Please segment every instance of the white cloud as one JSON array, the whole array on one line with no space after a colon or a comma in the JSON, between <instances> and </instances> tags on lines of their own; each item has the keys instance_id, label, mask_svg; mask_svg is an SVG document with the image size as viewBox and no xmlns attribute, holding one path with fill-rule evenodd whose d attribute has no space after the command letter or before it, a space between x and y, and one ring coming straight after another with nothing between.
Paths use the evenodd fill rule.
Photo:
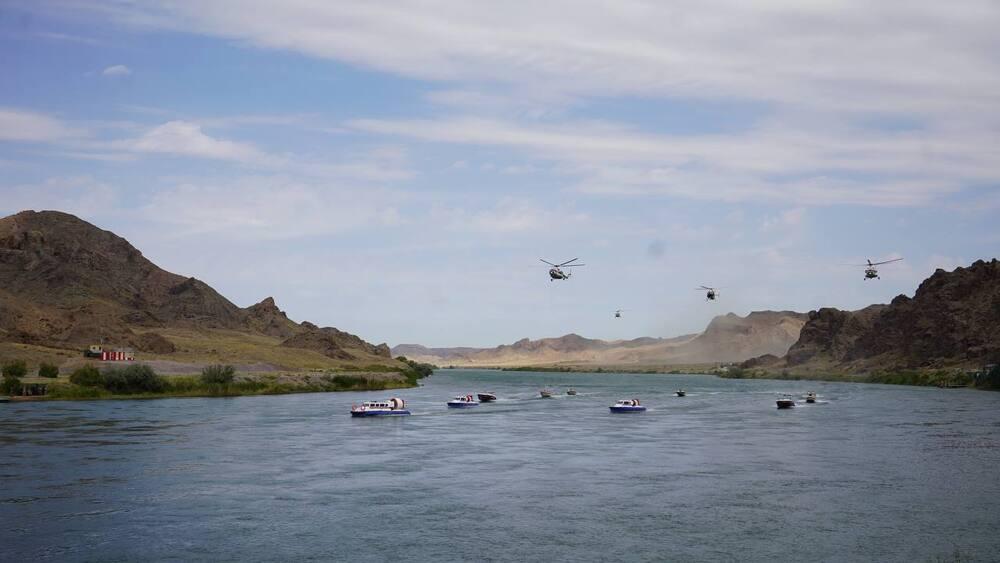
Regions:
<instances>
[{"instance_id":1,"label":"white cloud","mask_svg":"<svg viewBox=\"0 0 1000 563\"><path fill-rule=\"evenodd\" d=\"M398 225L403 222L397 209L402 196L394 192L354 185L342 186L319 185L283 176L250 176L218 181L205 180L185 182L159 189L144 208L143 213L151 222L167 225L176 236L215 234L238 240L275 240L342 233L357 229Z\"/></svg>"},{"instance_id":2,"label":"white cloud","mask_svg":"<svg viewBox=\"0 0 1000 563\"><path fill-rule=\"evenodd\" d=\"M102 75L110 77L126 76L132 74L132 72L130 68L124 65L114 65L106 68L102 71Z\"/></svg>"},{"instance_id":3,"label":"white cloud","mask_svg":"<svg viewBox=\"0 0 1000 563\"><path fill-rule=\"evenodd\" d=\"M293 0L277 4L263 0L220 0L210 3L188 2L113 3L97 8L122 22L223 36L265 48L290 50L423 79L510 84L528 92L544 84L552 91L581 95L627 94L772 100L803 106L897 111L919 109L948 113L958 108L989 111L996 106L1000 83L996 53L1000 50L1000 37L995 33L1000 7L989 0L971 0L958 7L933 1L888 0L875 4L861 0L848 0L832 3L806 3L777 0L748 3L739 0L607 3L594 1L535 1L481 2L405 0L375 4Z\"/></svg>"},{"instance_id":4,"label":"white cloud","mask_svg":"<svg viewBox=\"0 0 1000 563\"><path fill-rule=\"evenodd\" d=\"M963 182L1000 180L1000 163L980 145L990 141L970 133L966 137L942 132L929 144L925 132L870 134L863 139L853 130L824 130L807 134L774 124L739 133L702 135L655 135L609 122L529 123L472 118L430 120L352 120L348 125L359 130L444 143L507 147L532 157L549 159L560 165L560 170L578 178L578 189L584 193L607 196L677 196L695 199L733 201L765 200L799 205L856 204L887 206L925 205L960 189Z\"/></svg>"},{"instance_id":5,"label":"white cloud","mask_svg":"<svg viewBox=\"0 0 1000 563\"><path fill-rule=\"evenodd\" d=\"M229 160L245 162L264 162L269 158L250 144L214 138L204 133L199 124L185 121L170 121L148 131L139 138L116 143L119 147L138 152L158 153L212 159Z\"/></svg>"},{"instance_id":6,"label":"white cloud","mask_svg":"<svg viewBox=\"0 0 1000 563\"><path fill-rule=\"evenodd\" d=\"M0 108L0 141L45 142L53 142L76 138L84 135L83 131L69 126L57 119L43 114L10 108Z\"/></svg>"}]
</instances>

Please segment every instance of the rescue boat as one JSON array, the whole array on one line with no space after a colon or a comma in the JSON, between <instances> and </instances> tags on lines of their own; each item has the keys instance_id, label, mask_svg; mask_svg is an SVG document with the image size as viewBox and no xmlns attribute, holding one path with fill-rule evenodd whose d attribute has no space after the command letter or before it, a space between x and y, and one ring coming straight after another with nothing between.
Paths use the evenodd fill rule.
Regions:
<instances>
[{"instance_id":1,"label":"rescue boat","mask_svg":"<svg viewBox=\"0 0 1000 563\"><path fill-rule=\"evenodd\" d=\"M405 400L397 398L391 398L386 401L366 401L359 405L352 405L351 412L352 417L391 416L402 416L411 415L410 411L405 409Z\"/></svg>"},{"instance_id":2,"label":"rescue boat","mask_svg":"<svg viewBox=\"0 0 1000 563\"><path fill-rule=\"evenodd\" d=\"M479 404L473 397L472 395L467 395L463 396L458 396L447 402L447 406L450 408L466 408L478 406Z\"/></svg>"},{"instance_id":3,"label":"rescue boat","mask_svg":"<svg viewBox=\"0 0 1000 563\"><path fill-rule=\"evenodd\" d=\"M621 413L644 412L647 408L641 405L638 399L626 399L624 400L618 400L615 404L610 406L609 408L612 413Z\"/></svg>"}]
</instances>

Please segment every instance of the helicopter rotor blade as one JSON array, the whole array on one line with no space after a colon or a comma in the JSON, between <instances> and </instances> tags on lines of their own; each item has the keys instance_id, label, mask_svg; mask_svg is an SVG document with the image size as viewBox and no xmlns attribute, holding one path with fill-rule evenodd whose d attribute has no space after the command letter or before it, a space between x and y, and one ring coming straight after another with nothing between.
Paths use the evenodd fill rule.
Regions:
<instances>
[{"instance_id":1,"label":"helicopter rotor blade","mask_svg":"<svg viewBox=\"0 0 1000 563\"><path fill-rule=\"evenodd\" d=\"M874 266L886 264L903 260L903 258L899 258L895 259L872 263L869 261L869 266Z\"/></svg>"},{"instance_id":2,"label":"helicopter rotor blade","mask_svg":"<svg viewBox=\"0 0 1000 563\"><path fill-rule=\"evenodd\" d=\"M560 267L569 265L570 263L575 261L579 259L580 258L574 258L558 265Z\"/></svg>"},{"instance_id":3,"label":"helicopter rotor blade","mask_svg":"<svg viewBox=\"0 0 1000 563\"><path fill-rule=\"evenodd\" d=\"M557 265L542 259L539 260L551 266L556 267L560 267Z\"/></svg>"},{"instance_id":4,"label":"helicopter rotor blade","mask_svg":"<svg viewBox=\"0 0 1000 563\"><path fill-rule=\"evenodd\" d=\"M559 267L568 267L585 266L585 264L564 264Z\"/></svg>"}]
</instances>

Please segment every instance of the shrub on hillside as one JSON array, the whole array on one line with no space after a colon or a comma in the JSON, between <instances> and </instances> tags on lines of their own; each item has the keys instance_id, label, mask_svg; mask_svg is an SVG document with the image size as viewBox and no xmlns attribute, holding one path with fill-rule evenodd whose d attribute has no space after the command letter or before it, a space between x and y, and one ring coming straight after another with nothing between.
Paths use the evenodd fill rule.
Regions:
<instances>
[{"instance_id":1,"label":"shrub on hillside","mask_svg":"<svg viewBox=\"0 0 1000 563\"><path fill-rule=\"evenodd\" d=\"M230 365L211 365L204 368L201 374L201 382L207 385L226 385L233 382L235 375L235 368Z\"/></svg>"},{"instance_id":2,"label":"shrub on hillside","mask_svg":"<svg viewBox=\"0 0 1000 563\"><path fill-rule=\"evenodd\" d=\"M163 392L167 387L166 380L155 373L153 369L146 365L136 364L125 367L108 369L104 374L104 387L113 393L123 394L148 392L153 393Z\"/></svg>"},{"instance_id":3,"label":"shrub on hillside","mask_svg":"<svg viewBox=\"0 0 1000 563\"><path fill-rule=\"evenodd\" d=\"M24 360L13 360L6 363L2 366L2 374L4 378L8 377L19 378L27 376L27 366Z\"/></svg>"},{"instance_id":4,"label":"shrub on hillside","mask_svg":"<svg viewBox=\"0 0 1000 563\"><path fill-rule=\"evenodd\" d=\"M104 387L104 377L96 367L88 364L73 371L69 379L72 384L88 387Z\"/></svg>"},{"instance_id":5,"label":"shrub on hillside","mask_svg":"<svg viewBox=\"0 0 1000 563\"><path fill-rule=\"evenodd\" d=\"M42 362L40 365L38 371L38 376L45 378L58 378L59 374L59 369L56 365Z\"/></svg>"}]
</instances>

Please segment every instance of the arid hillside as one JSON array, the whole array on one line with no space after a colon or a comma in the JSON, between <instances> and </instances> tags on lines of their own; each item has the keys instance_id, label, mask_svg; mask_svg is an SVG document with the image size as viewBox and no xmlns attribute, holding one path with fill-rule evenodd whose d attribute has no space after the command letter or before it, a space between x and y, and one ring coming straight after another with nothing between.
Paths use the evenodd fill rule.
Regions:
<instances>
[{"instance_id":1,"label":"arid hillside","mask_svg":"<svg viewBox=\"0 0 1000 563\"><path fill-rule=\"evenodd\" d=\"M801 313L762 311L749 313L746 317L730 314L714 318L703 333L672 338L655 338L647 337L622 341L608 341L585 338L575 334L537 340L522 339L512 344L487 349L469 348L429 348L410 344L393 347L393 354L440 365L505 367L546 366L565 364L588 366L629 366L679 365L741 361L764 354L783 355L798 338L800 330L807 316Z\"/></svg>"},{"instance_id":2,"label":"arid hillside","mask_svg":"<svg viewBox=\"0 0 1000 563\"><path fill-rule=\"evenodd\" d=\"M376 346L342 330L291 321L269 297L250 307L240 308L200 280L167 272L151 262L126 240L69 214L53 211L25 211L0 220L0 355L26 354L77 357L86 346L101 343L109 347L132 347L145 359L182 359L192 362L230 361L286 369L381 365L399 368L386 345Z\"/></svg>"}]
</instances>

